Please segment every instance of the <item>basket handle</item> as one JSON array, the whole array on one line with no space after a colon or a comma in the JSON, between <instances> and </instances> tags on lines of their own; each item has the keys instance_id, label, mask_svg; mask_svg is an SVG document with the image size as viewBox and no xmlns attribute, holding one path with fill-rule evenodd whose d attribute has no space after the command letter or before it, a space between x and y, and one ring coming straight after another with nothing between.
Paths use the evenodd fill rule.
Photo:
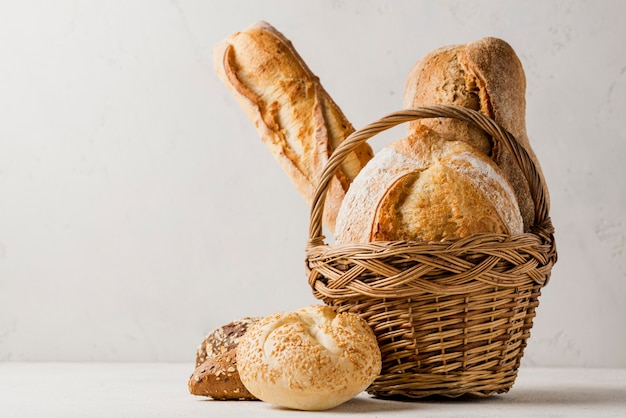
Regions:
<instances>
[{"instance_id":1,"label":"basket handle","mask_svg":"<svg viewBox=\"0 0 626 418\"><path fill-rule=\"evenodd\" d=\"M540 234L549 236L554 232L549 216L549 204L546 198L546 188L533 161L524 147L522 147L512 134L502 128L492 119L477 111L453 105L434 105L413 108L394 112L354 132L339 145L330 157L322 172L313 200L310 216L309 245L321 244L324 238L322 234L322 222L323 210L327 191L331 180L335 172L347 155L368 139L386 130L403 123L419 119L445 117L473 123L502 144L511 152L528 182L535 209L535 221L533 226Z\"/></svg>"}]
</instances>

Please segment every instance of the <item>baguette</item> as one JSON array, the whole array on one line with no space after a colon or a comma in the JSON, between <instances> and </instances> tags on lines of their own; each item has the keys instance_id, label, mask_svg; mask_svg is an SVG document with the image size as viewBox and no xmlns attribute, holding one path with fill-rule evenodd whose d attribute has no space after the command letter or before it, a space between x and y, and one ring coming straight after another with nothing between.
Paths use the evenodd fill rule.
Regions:
<instances>
[{"instance_id":1,"label":"baguette","mask_svg":"<svg viewBox=\"0 0 626 418\"><path fill-rule=\"evenodd\" d=\"M488 37L467 44L446 46L435 50L425 56L414 65L407 78L404 95L404 106L408 108L436 104L449 104L461 106L479 111L493 119L505 129L512 133L528 153L535 164L542 181L543 177L540 165L528 139L525 123L526 103L525 99L526 81L522 65L512 46L500 39ZM444 137L451 140L464 140L493 159L500 168L514 189L524 222L524 230L529 231L535 220L535 210L528 183L511 153L496 143L482 131L466 122L448 119L425 119L409 123L409 134L413 133L421 126L427 126L435 130Z\"/></svg>"},{"instance_id":2,"label":"baguette","mask_svg":"<svg viewBox=\"0 0 626 418\"><path fill-rule=\"evenodd\" d=\"M213 52L215 70L218 76L235 98L256 129L262 140L308 204L312 205L315 189L324 166L333 151L354 129L340 109L321 85L318 77L313 74L288 39L280 32L266 22L259 22L241 32L235 33L216 45ZM331 181L325 205L323 223L330 233L334 233L337 212L351 183L373 154L370 146L365 144L349 154Z\"/></svg>"},{"instance_id":3,"label":"baguette","mask_svg":"<svg viewBox=\"0 0 626 418\"><path fill-rule=\"evenodd\" d=\"M372 159L355 180L347 194L337 219L337 230L335 238L337 244L353 244L374 241L438 241L469 236L476 233L490 233L514 234L523 232L523 222L513 190L496 164L480 151L463 141L450 141L424 125L416 128L411 136L387 145Z\"/></svg>"}]
</instances>

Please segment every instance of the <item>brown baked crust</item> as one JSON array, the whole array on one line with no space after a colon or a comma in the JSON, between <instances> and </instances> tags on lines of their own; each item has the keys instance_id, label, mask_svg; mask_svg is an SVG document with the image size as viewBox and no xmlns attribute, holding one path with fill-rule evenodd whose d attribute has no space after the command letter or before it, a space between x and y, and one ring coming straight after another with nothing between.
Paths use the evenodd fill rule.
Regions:
<instances>
[{"instance_id":1,"label":"brown baked crust","mask_svg":"<svg viewBox=\"0 0 626 418\"><path fill-rule=\"evenodd\" d=\"M343 113L322 86L317 76L311 71L290 42L284 35L266 22L259 22L243 31L233 34L215 46L213 54L216 73L236 99L247 116L256 128L259 135L307 203L311 206L316 187L323 168L332 152L354 129ZM330 184L324 211L324 224L333 234L338 210L351 182L373 155L370 145L364 144L346 158Z\"/></svg>"},{"instance_id":2,"label":"brown baked crust","mask_svg":"<svg viewBox=\"0 0 626 418\"><path fill-rule=\"evenodd\" d=\"M381 150L363 170L347 194L337 220L336 243L341 244L350 244L374 241L437 241L464 237L479 233L493 233L514 234L523 232L523 223L514 192L498 166L484 154L465 142L448 140L426 126L418 126L411 136L388 145Z\"/></svg>"},{"instance_id":3,"label":"brown baked crust","mask_svg":"<svg viewBox=\"0 0 626 418\"><path fill-rule=\"evenodd\" d=\"M347 312L337 313L330 306L314 305L290 312L279 312L264 318L244 336L238 348L238 355L241 377L247 388L261 400L292 409L311 410L320 410L332 408L350 399L367 388L379 374L381 369L381 354L375 335L365 320L356 314Z\"/></svg>"},{"instance_id":4,"label":"brown baked crust","mask_svg":"<svg viewBox=\"0 0 626 418\"><path fill-rule=\"evenodd\" d=\"M241 381L237 367L236 353L236 349L232 349L214 357L210 358L198 366L190 377L188 383L189 392L193 395L210 397L219 400L255 400L257 398L249 392Z\"/></svg>"},{"instance_id":5,"label":"brown baked crust","mask_svg":"<svg viewBox=\"0 0 626 418\"><path fill-rule=\"evenodd\" d=\"M479 97L480 91L475 77L464 69L464 50L457 46L447 46L438 49L428 54L414 65L407 78L404 95L404 104L407 108L437 104L447 104L465 107L490 115L489 109L482 107L486 102ZM444 137L454 140L461 139L488 155L491 155L492 141L482 130L466 122L452 119L438 119L417 120L409 123L409 134L413 133L418 126L427 126L435 130Z\"/></svg>"},{"instance_id":6,"label":"brown baked crust","mask_svg":"<svg viewBox=\"0 0 626 418\"><path fill-rule=\"evenodd\" d=\"M196 367L203 363L207 360L237 347L240 339L250 327L260 319L259 317L246 317L231 322L216 329L209 334L205 338L196 350Z\"/></svg>"},{"instance_id":7,"label":"brown baked crust","mask_svg":"<svg viewBox=\"0 0 626 418\"><path fill-rule=\"evenodd\" d=\"M513 48L502 39L488 37L467 44L446 46L429 53L416 63L409 73L405 86L404 103L405 107L414 107L435 104L452 104L477 110L492 118L504 128L512 133L529 154L537 168L539 175L543 179L541 168L527 136L525 121L526 103L525 99L526 81L522 65ZM524 222L524 228L527 232L534 223L535 211L527 180L511 154L481 131L466 122L444 119L414 121L409 126L409 132L413 132L417 126L425 125L430 127L448 139L464 140L491 157L500 167L515 191Z\"/></svg>"}]
</instances>

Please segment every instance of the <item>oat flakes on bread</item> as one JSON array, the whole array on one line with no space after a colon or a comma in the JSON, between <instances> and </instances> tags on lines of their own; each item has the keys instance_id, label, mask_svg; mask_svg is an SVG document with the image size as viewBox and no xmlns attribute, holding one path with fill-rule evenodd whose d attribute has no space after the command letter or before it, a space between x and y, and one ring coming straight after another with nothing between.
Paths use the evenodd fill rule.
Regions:
<instances>
[{"instance_id":1,"label":"oat flakes on bread","mask_svg":"<svg viewBox=\"0 0 626 418\"><path fill-rule=\"evenodd\" d=\"M257 398L248 391L241 381L237 368L236 349L232 349L210 358L197 366L193 373L188 380L188 387L190 394L198 396L206 396L218 400L256 400Z\"/></svg>"},{"instance_id":2,"label":"oat flakes on bread","mask_svg":"<svg viewBox=\"0 0 626 418\"><path fill-rule=\"evenodd\" d=\"M498 38L488 37L467 44L444 46L426 55L415 64L407 77L404 95L404 106L408 108L438 104L449 104L461 106L476 110L492 118L505 129L512 133L526 150L536 166L539 174L543 180L543 175L538 161L529 141L526 130L526 78L521 62L512 47L506 42ZM492 158L500 168L515 191L524 222L524 230L528 231L534 221L535 211L528 184L514 158L507 150L495 143L481 130L463 121L439 118L414 121L409 124L409 134L420 126L429 126L448 139L466 141Z\"/></svg>"},{"instance_id":3,"label":"oat flakes on bread","mask_svg":"<svg viewBox=\"0 0 626 418\"><path fill-rule=\"evenodd\" d=\"M259 22L242 31L233 34L217 44L213 51L214 67L218 76L235 98L248 118L254 125L260 137L307 203L311 205L320 175L331 153L354 129L340 109L323 87L319 79L309 68L289 40L275 28L266 22ZM323 224L330 232L334 232L336 216L346 191L363 166L373 157L371 146L364 144L349 155L331 181L325 205Z\"/></svg>"},{"instance_id":4,"label":"oat flakes on bread","mask_svg":"<svg viewBox=\"0 0 626 418\"><path fill-rule=\"evenodd\" d=\"M216 329L206 336L202 342L198 347L196 351L196 367L211 358L224 353L234 348L238 345L240 339L247 330L251 326L261 318L257 317L245 317L240 319L235 320Z\"/></svg>"}]
</instances>

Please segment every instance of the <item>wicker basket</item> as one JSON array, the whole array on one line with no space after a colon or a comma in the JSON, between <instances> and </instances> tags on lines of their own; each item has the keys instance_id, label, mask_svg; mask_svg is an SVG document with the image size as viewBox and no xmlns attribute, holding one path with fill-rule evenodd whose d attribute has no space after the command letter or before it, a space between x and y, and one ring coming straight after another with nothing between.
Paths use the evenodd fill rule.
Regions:
<instances>
[{"instance_id":1,"label":"wicker basket","mask_svg":"<svg viewBox=\"0 0 626 418\"><path fill-rule=\"evenodd\" d=\"M353 133L331 156L320 179L311 213L309 239L306 249L306 265L309 282L315 297L338 310L358 313L367 321L376 334L383 358L382 373L368 389L369 394L386 398L421 398L434 395L456 397L465 395L483 397L508 391L514 383L532 325L541 289L547 282L557 256L544 185L525 149L512 136L489 118L477 112L453 106L428 106L393 113ZM445 117L468 121L477 125L508 149L515 157L528 181L535 204L536 220L529 233L515 235L477 234L466 238L439 242L374 242L355 245L329 246L322 234L322 215L326 191L335 170L350 151L371 137L398 124L422 118Z\"/></svg>"}]
</instances>

